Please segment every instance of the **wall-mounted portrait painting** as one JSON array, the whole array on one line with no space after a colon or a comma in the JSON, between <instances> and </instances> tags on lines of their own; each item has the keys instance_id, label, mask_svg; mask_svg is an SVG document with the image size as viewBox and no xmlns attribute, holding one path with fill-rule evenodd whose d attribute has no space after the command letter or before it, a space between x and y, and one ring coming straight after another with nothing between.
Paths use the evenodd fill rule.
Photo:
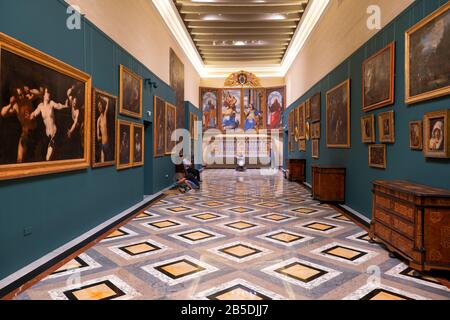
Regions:
<instances>
[{"instance_id":1,"label":"wall-mounted portrait painting","mask_svg":"<svg viewBox=\"0 0 450 320\"><path fill-rule=\"evenodd\" d=\"M221 119L221 125L223 130L229 130L239 128L241 123L241 89L232 89L230 90L223 90L222 98Z\"/></svg>"},{"instance_id":2,"label":"wall-mounted portrait painting","mask_svg":"<svg viewBox=\"0 0 450 320\"><path fill-rule=\"evenodd\" d=\"M282 114L284 110L285 106L285 90L284 86L279 88L268 88L266 91L266 96L267 102L266 100L267 112L267 129L280 129L282 126Z\"/></svg>"},{"instance_id":3,"label":"wall-mounted portrait painting","mask_svg":"<svg viewBox=\"0 0 450 320\"><path fill-rule=\"evenodd\" d=\"M363 64L363 110L366 111L377 109L394 103L394 85L395 63L395 41L371 57L366 60Z\"/></svg>"},{"instance_id":4,"label":"wall-mounted portrait painting","mask_svg":"<svg viewBox=\"0 0 450 320\"><path fill-rule=\"evenodd\" d=\"M423 150L423 130L422 121L411 121L409 124L410 147L413 150Z\"/></svg>"},{"instance_id":5,"label":"wall-mounted portrait painting","mask_svg":"<svg viewBox=\"0 0 450 320\"><path fill-rule=\"evenodd\" d=\"M320 145L320 141L317 139L313 139L312 142L312 158L315 159L319 159Z\"/></svg>"},{"instance_id":6,"label":"wall-mounted portrait painting","mask_svg":"<svg viewBox=\"0 0 450 320\"><path fill-rule=\"evenodd\" d=\"M299 109L298 107L294 109L294 121L293 119L294 125L294 142L298 144L298 143L300 139L299 122ZM299 149L299 148L296 144L296 148Z\"/></svg>"},{"instance_id":7,"label":"wall-mounted portrait painting","mask_svg":"<svg viewBox=\"0 0 450 320\"><path fill-rule=\"evenodd\" d=\"M450 2L447 3L407 31L405 35L406 40L405 61L405 75L406 103L410 104L446 95L450 94L450 65L449 61L450 43Z\"/></svg>"},{"instance_id":8,"label":"wall-mounted portrait painting","mask_svg":"<svg viewBox=\"0 0 450 320\"><path fill-rule=\"evenodd\" d=\"M166 139L165 135L166 129L165 131L166 120L165 101L155 95L154 100L154 113L153 111L154 119L153 123L154 131L154 157L161 157L165 155L165 145Z\"/></svg>"},{"instance_id":9,"label":"wall-mounted portrait painting","mask_svg":"<svg viewBox=\"0 0 450 320\"><path fill-rule=\"evenodd\" d=\"M172 140L172 135L175 131L177 127L177 120L176 122L177 116L177 110L176 106L168 103L166 103L166 120L165 131L166 129L165 135L166 139L165 146L165 153L166 155L170 155L177 142Z\"/></svg>"},{"instance_id":10,"label":"wall-mounted portrait painting","mask_svg":"<svg viewBox=\"0 0 450 320\"><path fill-rule=\"evenodd\" d=\"M362 142L365 143L375 143L376 138L375 135L375 118L373 114L369 115L361 118L361 128Z\"/></svg>"},{"instance_id":11,"label":"wall-mounted portrait painting","mask_svg":"<svg viewBox=\"0 0 450 320\"><path fill-rule=\"evenodd\" d=\"M386 145L382 144L379 144L375 145L369 145L369 166L372 167L377 168L386 169L387 166L386 161Z\"/></svg>"},{"instance_id":12,"label":"wall-mounted portrait painting","mask_svg":"<svg viewBox=\"0 0 450 320\"><path fill-rule=\"evenodd\" d=\"M219 90L210 88L200 88L200 103L201 109L203 113L203 128L205 132L208 129L214 128L218 128L218 112Z\"/></svg>"},{"instance_id":13,"label":"wall-mounted portrait painting","mask_svg":"<svg viewBox=\"0 0 450 320\"><path fill-rule=\"evenodd\" d=\"M178 115L185 115L184 109L185 110L184 104L185 96L185 72L184 65L180 59L172 48L170 48L170 85L175 92L176 96L176 100L175 104ZM180 117L176 119L176 128L185 128L185 123L184 116L180 116Z\"/></svg>"},{"instance_id":14,"label":"wall-mounted portrait painting","mask_svg":"<svg viewBox=\"0 0 450 320\"><path fill-rule=\"evenodd\" d=\"M424 138L424 146L423 150L425 157L430 158L450 158L450 126L449 122L450 116L450 110L441 110L443 111L438 111L427 113L424 116L423 122Z\"/></svg>"},{"instance_id":15,"label":"wall-mounted portrait painting","mask_svg":"<svg viewBox=\"0 0 450 320\"><path fill-rule=\"evenodd\" d=\"M293 110L289 112L288 117L288 148L289 152L293 152L294 150L295 134L295 110Z\"/></svg>"},{"instance_id":16,"label":"wall-mounted portrait painting","mask_svg":"<svg viewBox=\"0 0 450 320\"><path fill-rule=\"evenodd\" d=\"M132 128L132 163L133 167L143 166L144 164L144 125L135 123L133 123Z\"/></svg>"},{"instance_id":17,"label":"wall-mounted portrait painting","mask_svg":"<svg viewBox=\"0 0 450 320\"><path fill-rule=\"evenodd\" d=\"M244 89L244 131L264 129L265 125L264 120L265 118L264 99L265 94L263 89Z\"/></svg>"},{"instance_id":18,"label":"wall-mounted portrait painting","mask_svg":"<svg viewBox=\"0 0 450 320\"><path fill-rule=\"evenodd\" d=\"M298 137L301 141L302 140L306 139L306 128L305 109L305 102L304 102L298 106L297 120L298 126L298 133L299 131Z\"/></svg>"},{"instance_id":19,"label":"wall-mounted portrait painting","mask_svg":"<svg viewBox=\"0 0 450 320\"><path fill-rule=\"evenodd\" d=\"M142 78L137 75L122 65L120 65L120 114L136 118L142 118Z\"/></svg>"},{"instance_id":20,"label":"wall-mounted portrait painting","mask_svg":"<svg viewBox=\"0 0 450 320\"><path fill-rule=\"evenodd\" d=\"M311 114L311 102L309 98L307 101L306 99L305 106L305 118L306 120L310 120Z\"/></svg>"},{"instance_id":21,"label":"wall-mounted portrait painting","mask_svg":"<svg viewBox=\"0 0 450 320\"><path fill-rule=\"evenodd\" d=\"M320 122L316 122L311 124L311 139L320 139L321 137L321 124Z\"/></svg>"},{"instance_id":22,"label":"wall-mounted portrait painting","mask_svg":"<svg viewBox=\"0 0 450 320\"><path fill-rule=\"evenodd\" d=\"M116 136L116 123L117 97L94 88L92 92L92 165L94 168L115 165L116 148L116 144L115 140Z\"/></svg>"},{"instance_id":23,"label":"wall-mounted portrait painting","mask_svg":"<svg viewBox=\"0 0 450 320\"><path fill-rule=\"evenodd\" d=\"M317 93L309 99L310 103L310 118L312 123L321 121L321 95L319 91L318 93Z\"/></svg>"},{"instance_id":24,"label":"wall-mounted portrait painting","mask_svg":"<svg viewBox=\"0 0 450 320\"><path fill-rule=\"evenodd\" d=\"M351 143L350 140L350 80L347 80L327 92L326 97L326 142L328 148L350 148Z\"/></svg>"},{"instance_id":25,"label":"wall-mounted portrait painting","mask_svg":"<svg viewBox=\"0 0 450 320\"><path fill-rule=\"evenodd\" d=\"M132 126L131 122L126 121L122 120L117 120L117 145L116 149L117 153L116 158L117 158L116 163L116 169L121 170L132 167Z\"/></svg>"},{"instance_id":26,"label":"wall-mounted portrait painting","mask_svg":"<svg viewBox=\"0 0 450 320\"><path fill-rule=\"evenodd\" d=\"M298 143L298 150L302 152L306 151L306 140L299 140Z\"/></svg>"},{"instance_id":27,"label":"wall-mounted portrait painting","mask_svg":"<svg viewBox=\"0 0 450 320\"><path fill-rule=\"evenodd\" d=\"M379 140L382 143L394 143L395 141L395 132L394 115L394 111L389 111L387 112L379 113L378 118Z\"/></svg>"},{"instance_id":28,"label":"wall-mounted portrait painting","mask_svg":"<svg viewBox=\"0 0 450 320\"><path fill-rule=\"evenodd\" d=\"M1 33L0 34L0 180L18 178L87 168L90 164L91 92L91 80L90 76L56 59Z\"/></svg>"}]
</instances>

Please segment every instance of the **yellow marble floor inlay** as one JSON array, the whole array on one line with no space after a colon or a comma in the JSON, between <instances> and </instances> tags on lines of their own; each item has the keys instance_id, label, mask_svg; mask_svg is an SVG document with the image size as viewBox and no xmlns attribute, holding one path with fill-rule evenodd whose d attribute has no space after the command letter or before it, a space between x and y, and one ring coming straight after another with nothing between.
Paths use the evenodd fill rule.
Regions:
<instances>
[{"instance_id":1,"label":"yellow marble floor inlay","mask_svg":"<svg viewBox=\"0 0 450 320\"><path fill-rule=\"evenodd\" d=\"M168 220L157 222L150 224L161 229L171 227L177 225L177 224L171 221Z\"/></svg>"},{"instance_id":2,"label":"yellow marble floor inlay","mask_svg":"<svg viewBox=\"0 0 450 320\"><path fill-rule=\"evenodd\" d=\"M347 217L343 215L339 215L341 216L336 216L335 219L345 221L349 221L349 222L352 220Z\"/></svg>"},{"instance_id":3,"label":"yellow marble floor inlay","mask_svg":"<svg viewBox=\"0 0 450 320\"><path fill-rule=\"evenodd\" d=\"M55 271L54 273L76 269L81 267L81 264L77 261L74 259L73 259Z\"/></svg>"},{"instance_id":4,"label":"yellow marble floor inlay","mask_svg":"<svg viewBox=\"0 0 450 320\"><path fill-rule=\"evenodd\" d=\"M204 220L209 220L214 219L218 217L220 217L216 215L211 213L206 213L204 214L197 215L194 217Z\"/></svg>"},{"instance_id":5,"label":"yellow marble floor inlay","mask_svg":"<svg viewBox=\"0 0 450 320\"><path fill-rule=\"evenodd\" d=\"M125 234L124 232L119 229L117 230L116 230L109 234L106 238L112 238L121 236Z\"/></svg>"},{"instance_id":6,"label":"yellow marble floor inlay","mask_svg":"<svg viewBox=\"0 0 450 320\"><path fill-rule=\"evenodd\" d=\"M185 207L176 207L172 208L169 208L167 209L173 212L181 212L190 210L189 208Z\"/></svg>"},{"instance_id":7,"label":"yellow marble floor inlay","mask_svg":"<svg viewBox=\"0 0 450 320\"><path fill-rule=\"evenodd\" d=\"M319 223L315 223L308 226L306 227L309 228L321 231L326 231L331 229L335 227L330 225Z\"/></svg>"},{"instance_id":8,"label":"yellow marble floor inlay","mask_svg":"<svg viewBox=\"0 0 450 320\"><path fill-rule=\"evenodd\" d=\"M269 219L275 221L279 221L286 220L288 217L281 215L277 214L274 214L270 215L264 217L267 219Z\"/></svg>"},{"instance_id":9,"label":"yellow marble floor inlay","mask_svg":"<svg viewBox=\"0 0 450 320\"><path fill-rule=\"evenodd\" d=\"M200 231L189 233L180 235L184 237L185 237L191 240L196 241L204 239L212 237L211 236L211 234L208 234L204 232Z\"/></svg>"},{"instance_id":10,"label":"yellow marble floor inlay","mask_svg":"<svg viewBox=\"0 0 450 320\"><path fill-rule=\"evenodd\" d=\"M227 253L231 254L238 257L242 257L247 256L256 252L257 252L255 249L249 248L245 246L239 245L236 246L224 249L223 251Z\"/></svg>"},{"instance_id":11,"label":"yellow marble floor inlay","mask_svg":"<svg viewBox=\"0 0 450 320\"><path fill-rule=\"evenodd\" d=\"M280 272L290 276L296 278L300 279L304 281L308 281L311 278L321 273L317 270L300 264L295 264L291 266L286 268L281 271Z\"/></svg>"},{"instance_id":12,"label":"yellow marble floor inlay","mask_svg":"<svg viewBox=\"0 0 450 320\"><path fill-rule=\"evenodd\" d=\"M310 214L318 211L318 210L306 208L300 208L293 210L293 211L304 214Z\"/></svg>"},{"instance_id":13,"label":"yellow marble floor inlay","mask_svg":"<svg viewBox=\"0 0 450 320\"><path fill-rule=\"evenodd\" d=\"M347 248L342 247L338 247L327 251L328 254L331 254L337 256L342 257L346 259L352 259L357 256L361 254L363 252L361 252Z\"/></svg>"},{"instance_id":14,"label":"yellow marble floor inlay","mask_svg":"<svg viewBox=\"0 0 450 320\"><path fill-rule=\"evenodd\" d=\"M138 218L145 218L151 216L151 215L144 212L141 212L140 214L135 217Z\"/></svg>"},{"instance_id":15,"label":"yellow marble floor inlay","mask_svg":"<svg viewBox=\"0 0 450 320\"><path fill-rule=\"evenodd\" d=\"M178 277L194 272L199 271L199 268L195 266L184 261L179 261L181 262L177 262L161 267L161 269L172 275L176 277Z\"/></svg>"},{"instance_id":16,"label":"yellow marble floor inlay","mask_svg":"<svg viewBox=\"0 0 450 320\"><path fill-rule=\"evenodd\" d=\"M272 238L283 242L287 242L287 243L295 241L299 239L302 239L298 236L283 232L272 236L270 237Z\"/></svg>"},{"instance_id":17,"label":"yellow marble floor inlay","mask_svg":"<svg viewBox=\"0 0 450 320\"><path fill-rule=\"evenodd\" d=\"M153 251L157 250L159 249L147 243L141 243L143 244L139 244L126 247L122 248L136 255Z\"/></svg>"},{"instance_id":18,"label":"yellow marble floor inlay","mask_svg":"<svg viewBox=\"0 0 450 320\"><path fill-rule=\"evenodd\" d=\"M238 222L230 224L227 226L240 230L247 229L252 227L255 225L245 222Z\"/></svg>"},{"instance_id":19,"label":"yellow marble floor inlay","mask_svg":"<svg viewBox=\"0 0 450 320\"><path fill-rule=\"evenodd\" d=\"M234 300L238 301L243 300L250 300L248 301L255 300L262 300L262 298L245 290L241 288L236 288L232 290L231 290L216 297L219 300Z\"/></svg>"},{"instance_id":20,"label":"yellow marble floor inlay","mask_svg":"<svg viewBox=\"0 0 450 320\"><path fill-rule=\"evenodd\" d=\"M397 295L389 293L390 292L383 291L381 292L380 292L371 298L370 300L406 300L406 299Z\"/></svg>"},{"instance_id":21,"label":"yellow marble floor inlay","mask_svg":"<svg viewBox=\"0 0 450 320\"><path fill-rule=\"evenodd\" d=\"M91 287L72 292L73 295L79 300L100 300L108 298L116 295L116 291L115 293L110 287L105 284L100 284Z\"/></svg>"}]
</instances>

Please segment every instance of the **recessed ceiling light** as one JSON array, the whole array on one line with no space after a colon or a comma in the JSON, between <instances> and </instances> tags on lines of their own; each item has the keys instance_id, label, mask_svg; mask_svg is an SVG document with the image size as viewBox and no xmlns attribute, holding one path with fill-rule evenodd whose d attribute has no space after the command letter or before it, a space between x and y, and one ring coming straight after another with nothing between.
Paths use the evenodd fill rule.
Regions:
<instances>
[{"instance_id":1,"label":"recessed ceiling light","mask_svg":"<svg viewBox=\"0 0 450 320\"><path fill-rule=\"evenodd\" d=\"M233 45L238 46L243 46L247 45L247 41L233 41Z\"/></svg>"},{"instance_id":2,"label":"recessed ceiling light","mask_svg":"<svg viewBox=\"0 0 450 320\"><path fill-rule=\"evenodd\" d=\"M207 21L212 21L221 20L221 19L220 15L210 14L212 15L206 15L201 19Z\"/></svg>"},{"instance_id":3,"label":"recessed ceiling light","mask_svg":"<svg viewBox=\"0 0 450 320\"><path fill-rule=\"evenodd\" d=\"M286 18L286 16L281 14L275 13L276 14L272 14L267 17L266 20L285 20Z\"/></svg>"}]
</instances>

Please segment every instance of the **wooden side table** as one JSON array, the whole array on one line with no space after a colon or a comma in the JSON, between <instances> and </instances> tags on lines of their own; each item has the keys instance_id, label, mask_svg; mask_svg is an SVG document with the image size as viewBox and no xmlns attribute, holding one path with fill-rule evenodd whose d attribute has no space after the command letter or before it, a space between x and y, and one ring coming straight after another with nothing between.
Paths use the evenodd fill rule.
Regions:
<instances>
[{"instance_id":1,"label":"wooden side table","mask_svg":"<svg viewBox=\"0 0 450 320\"><path fill-rule=\"evenodd\" d=\"M325 165L312 165L312 187L313 199L323 202L341 203L345 203L345 190L346 168L341 166Z\"/></svg>"},{"instance_id":2,"label":"wooden side table","mask_svg":"<svg viewBox=\"0 0 450 320\"><path fill-rule=\"evenodd\" d=\"M288 160L287 161L287 177L289 181L291 181L304 182L306 178L306 160L304 159L290 159Z\"/></svg>"}]
</instances>

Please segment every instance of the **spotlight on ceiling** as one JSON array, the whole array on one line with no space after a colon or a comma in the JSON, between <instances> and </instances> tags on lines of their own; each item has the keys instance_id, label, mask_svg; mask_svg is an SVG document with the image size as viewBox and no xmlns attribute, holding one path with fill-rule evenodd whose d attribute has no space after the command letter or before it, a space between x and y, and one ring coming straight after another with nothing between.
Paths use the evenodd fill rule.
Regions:
<instances>
[{"instance_id":1,"label":"spotlight on ceiling","mask_svg":"<svg viewBox=\"0 0 450 320\"><path fill-rule=\"evenodd\" d=\"M266 20L285 20L286 18L286 16L278 13L273 13L275 14L271 14L266 17Z\"/></svg>"},{"instance_id":2,"label":"spotlight on ceiling","mask_svg":"<svg viewBox=\"0 0 450 320\"><path fill-rule=\"evenodd\" d=\"M243 46L247 45L247 41L233 41L233 45L236 46Z\"/></svg>"}]
</instances>

